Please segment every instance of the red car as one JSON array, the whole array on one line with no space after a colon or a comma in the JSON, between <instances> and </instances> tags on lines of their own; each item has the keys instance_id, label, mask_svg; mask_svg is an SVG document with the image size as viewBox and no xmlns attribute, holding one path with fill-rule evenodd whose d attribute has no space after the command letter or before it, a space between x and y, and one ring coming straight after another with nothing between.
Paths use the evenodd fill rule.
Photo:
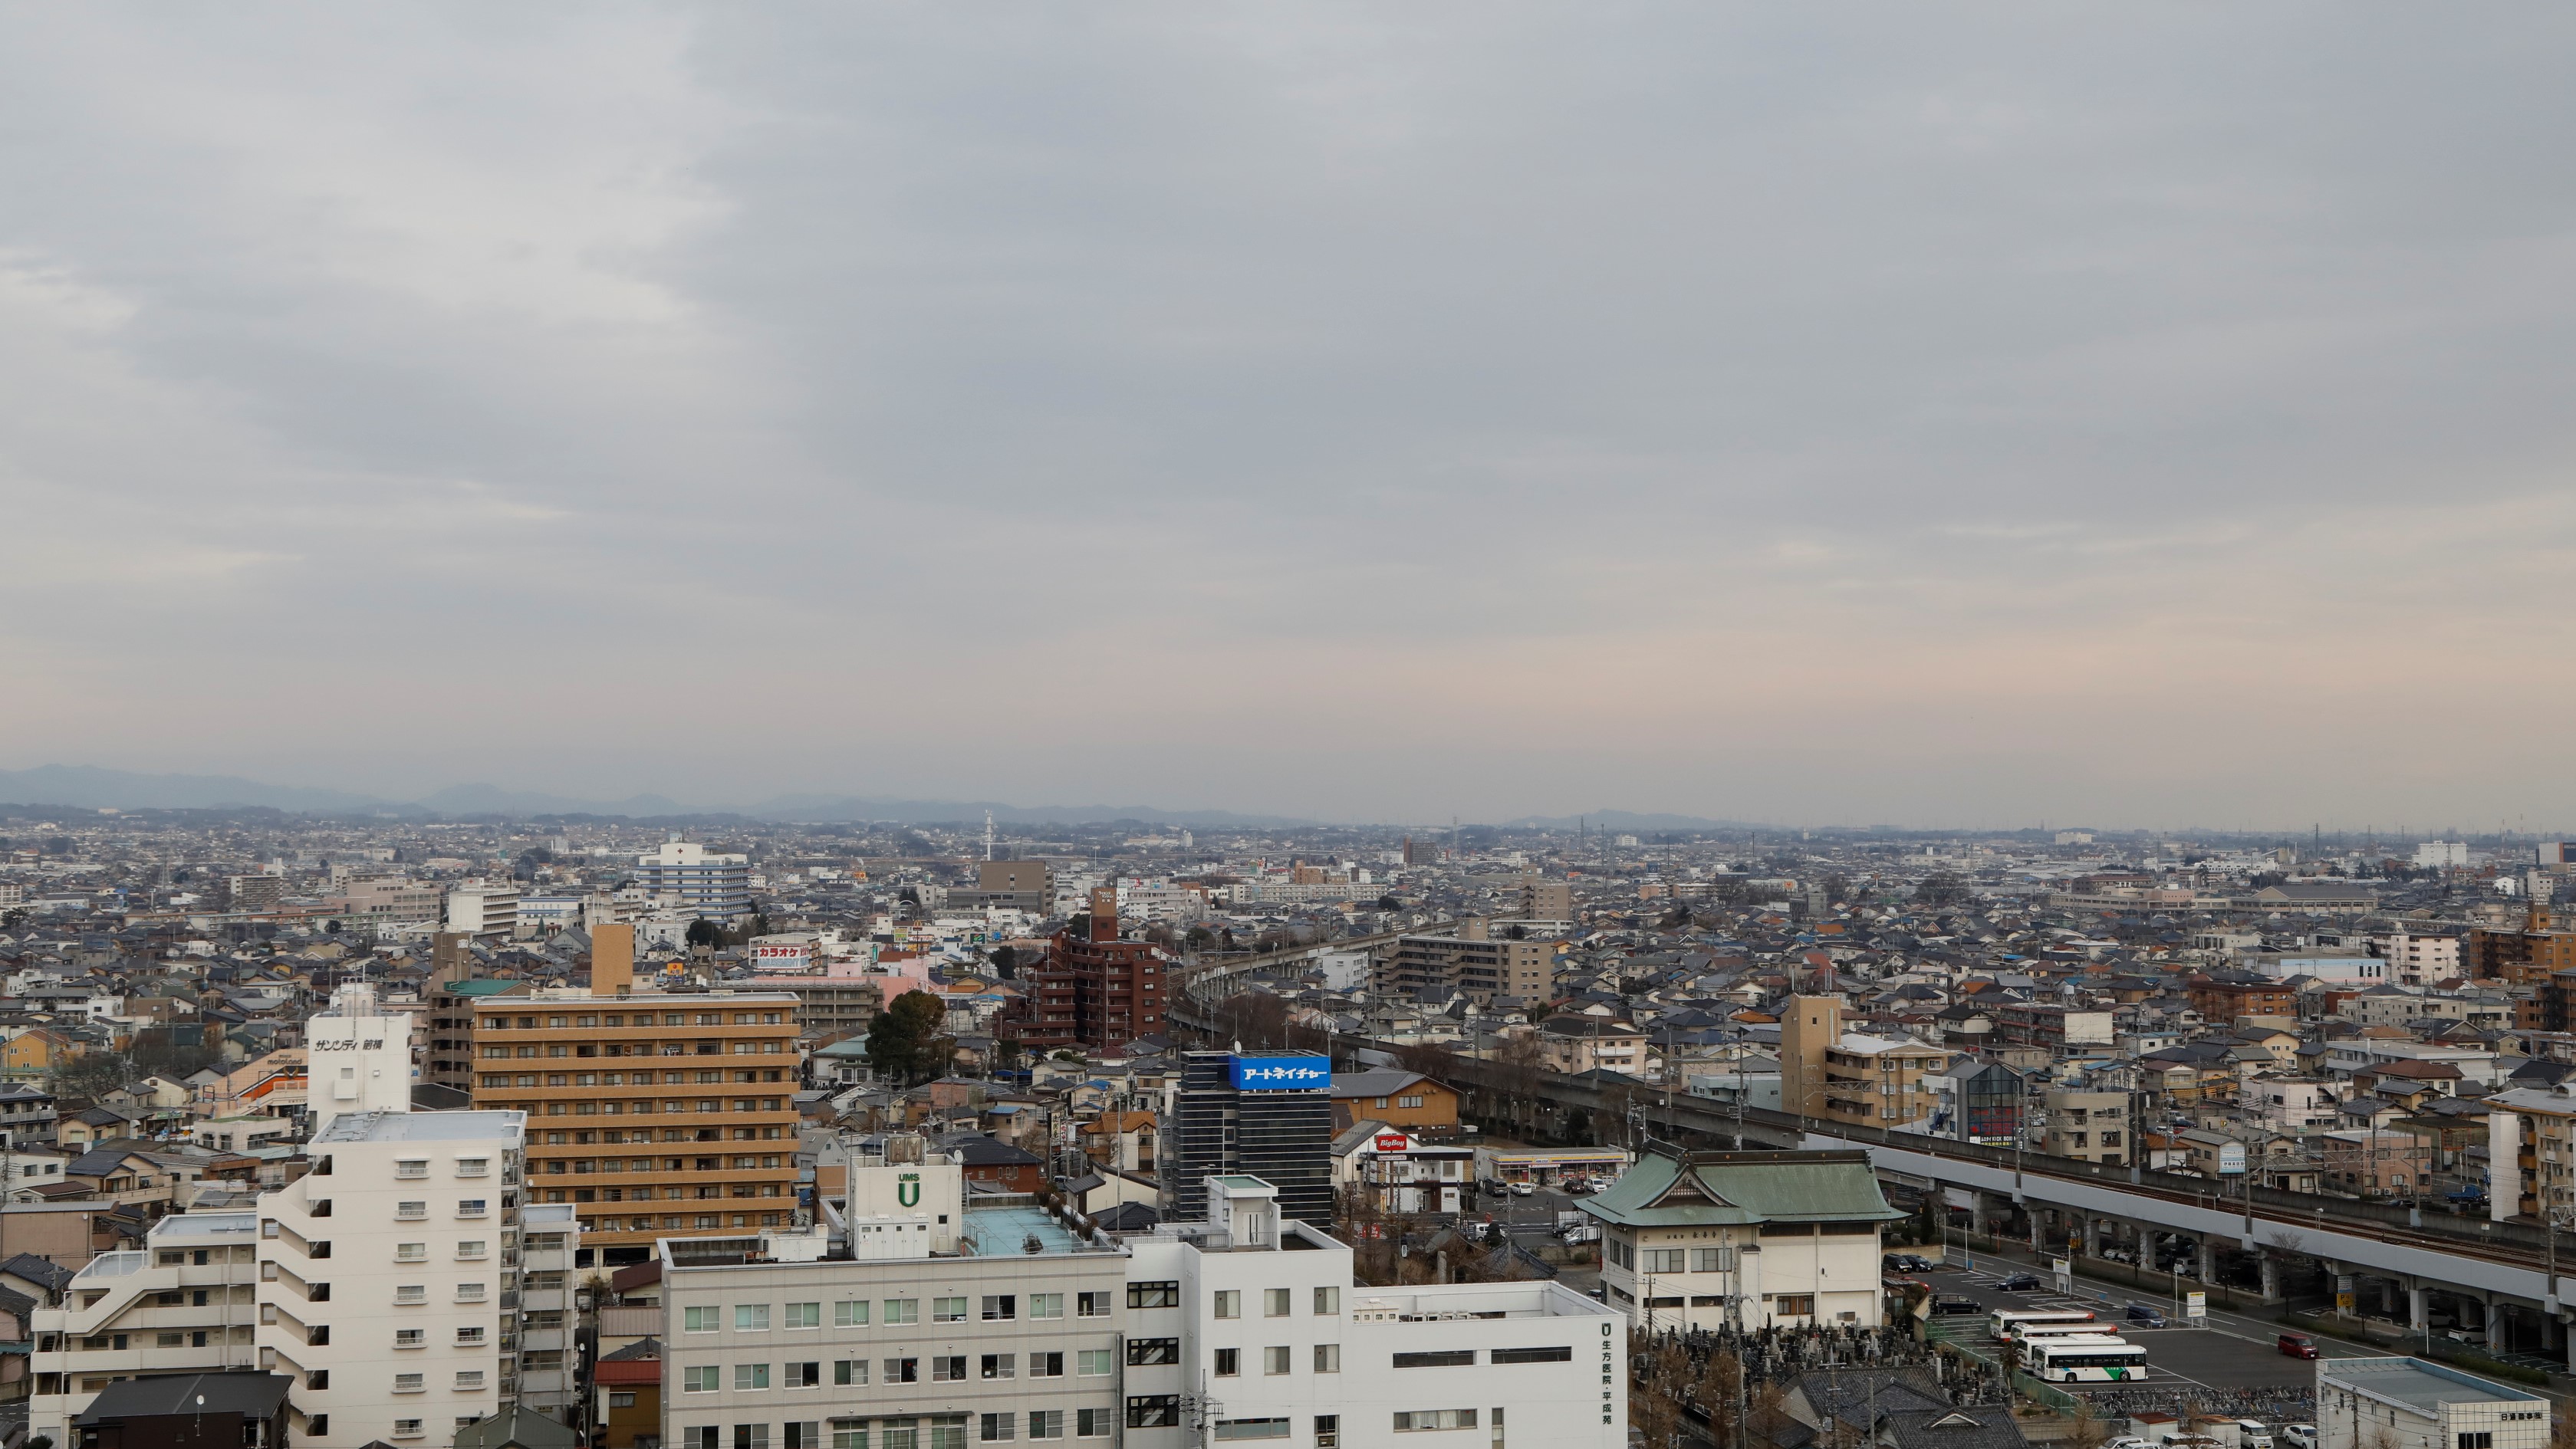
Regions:
<instances>
[{"instance_id":1,"label":"red car","mask_svg":"<svg viewBox=\"0 0 2576 1449\"><path fill-rule=\"evenodd\" d=\"M2277 1347L2282 1354L2296 1358L2313 1360L2322 1357L2315 1341L2310 1335L2296 1332L2283 1332L2278 1336Z\"/></svg>"}]
</instances>

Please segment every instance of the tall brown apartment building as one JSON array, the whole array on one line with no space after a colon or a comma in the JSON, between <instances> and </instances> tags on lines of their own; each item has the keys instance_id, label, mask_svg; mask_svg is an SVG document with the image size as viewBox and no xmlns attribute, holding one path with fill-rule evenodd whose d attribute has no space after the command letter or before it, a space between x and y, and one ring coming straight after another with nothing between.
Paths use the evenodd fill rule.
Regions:
<instances>
[{"instance_id":1,"label":"tall brown apartment building","mask_svg":"<svg viewBox=\"0 0 2576 1449\"><path fill-rule=\"evenodd\" d=\"M1046 961L1036 971L1033 1014L1024 1019L1021 1040L1026 1047L1040 1052L1077 1047L1104 1049L1168 1030L1163 1007L1175 961L1151 943L1120 941L1115 889L1094 890L1087 931L1079 939L1070 927L1053 936Z\"/></svg>"},{"instance_id":2,"label":"tall brown apartment building","mask_svg":"<svg viewBox=\"0 0 2576 1449\"><path fill-rule=\"evenodd\" d=\"M643 1261L659 1237L733 1234L791 1225L796 1205L797 998L788 993L545 995L476 1001L474 1104L479 1108L513 1108L527 1113L527 1179L531 1202L572 1204L582 1222L584 1265L614 1266Z\"/></svg>"}]
</instances>

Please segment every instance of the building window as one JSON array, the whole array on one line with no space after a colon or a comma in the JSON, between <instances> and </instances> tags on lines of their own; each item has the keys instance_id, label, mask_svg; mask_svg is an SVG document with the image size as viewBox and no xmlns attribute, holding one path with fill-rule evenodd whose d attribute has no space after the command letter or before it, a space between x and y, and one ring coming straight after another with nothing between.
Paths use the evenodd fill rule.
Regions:
<instances>
[{"instance_id":1,"label":"building window","mask_svg":"<svg viewBox=\"0 0 2576 1449\"><path fill-rule=\"evenodd\" d=\"M1033 1320L1059 1319L1063 1317L1064 1296L1060 1293L1029 1294L1028 1305L1028 1317Z\"/></svg>"},{"instance_id":2,"label":"building window","mask_svg":"<svg viewBox=\"0 0 2576 1449\"><path fill-rule=\"evenodd\" d=\"M1006 1380L1015 1378L1016 1354L985 1354L980 1357L979 1376L985 1380Z\"/></svg>"},{"instance_id":3,"label":"building window","mask_svg":"<svg viewBox=\"0 0 2576 1449\"><path fill-rule=\"evenodd\" d=\"M1339 1373L1339 1344L1315 1344L1312 1349L1313 1371L1318 1374Z\"/></svg>"},{"instance_id":4,"label":"building window","mask_svg":"<svg viewBox=\"0 0 2576 1449\"><path fill-rule=\"evenodd\" d=\"M819 1328L821 1324L821 1303L815 1302L789 1303L785 1305L784 1327L791 1329Z\"/></svg>"},{"instance_id":5,"label":"building window","mask_svg":"<svg viewBox=\"0 0 2576 1449\"><path fill-rule=\"evenodd\" d=\"M1313 1289L1313 1312L1317 1315L1338 1315L1339 1288L1334 1286L1319 1286Z\"/></svg>"},{"instance_id":6,"label":"building window","mask_svg":"<svg viewBox=\"0 0 2576 1449\"><path fill-rule=\"evenodd\" d=\"M396 1373L394 1381L394 1393L423 1393L425 1380L423 1373Z\"/></svg>"},{"instance_id":7,"label":"building window","mask_svg":"<svg viewBox=\"0 0 2576 1449\"><path fill-rule=\"evenodd\" d=\"M967 1361L965 1355L936 1355L931 1357L932 1381L964 1381L967 1377Z\"/></svg>"},{"instance_id":8,"label":"building window","mask_svg":"<svg viewBox=\"0 0 2576 1449\"><path fill-rule=\"evenodd\" d=\"M1113 1350L1080 1350L1077 1355L1077 1375L1082 1376L1109 1376L1114 1373Z\"/></svg>"},{"instance_id":9,"label":"building window","mask_svg":"<svg viewBox=\"0 0 2576 1449\"><path fill-rule=\"evenodd\" d=\"M1006 1442L1013 1439L1016 1415L1006 1412L996 1413L984 1413L979 1416L979 1442Z\"/></svg>"},{"instance_id":10,"label":"building window","mask_svg":"<svg viewBox=\"0 0 2576 1449\"><path fill-rule=\"evenodd\" d=\"M718 1365L692 1365L684 1367L683 1393L709 1393L717 1391L720 1382Z\"/></svg>"},{"instance_id":11,"label":"building window","mask_svg":"<svg viewBox=\"0 0 2576 1449\"><path fill-rule=\"evenodd\" d=\"M1814 1296L1810 1294L1781 1294L1774 1297L1774 1313L1778 1316L1812 1316L1814 1312Z\"/></svg>"},{"instance_id":12,"label":"building window","mask_svg":"<svg viewBox=\"0 0 2576 1449\"><path fill-rule=\"evenodd\" d=\"M1472 1366L1475 1362L1475 1349L1407 1352L1398 1352L1393 1355L1393 1367L1400 1369L1428 1367Z\"/></svg>"},{"instance_id":13,"label":"building window","mask_svg":"<svg viewBox=\"0 0 2576 1449\"><path fill-rule=\"evenodd\" d=\"M1643 1271L1650 1274L1676 1274L1684 1272L1685 1249L1645 1249L1642 1254L1644 1264Z\"/></svg>"},{"instance_id":14,"label":"building window","mask_svg":"<svg viewBox=\"0 0 2576 1449\"><path fill-rule=\"evenodd\" d=\"M1016 1295L988 1295L981 1297L980 1316L983 1321L1008 1321L1017 1318L1017 1304Z\"/></svg>"},{"instance_id":15,"label":"building window","mask_svg":"<svg viewBox=\"0 0 2576 1449\"><path fill-rule=\"evenodd\" d=\"M868 1326L870 1319L870 1303L866 1300L844 1300L834 1304L834 1327L849 1327Z\"/></svg>"},{"instance_id":16,"label":"building window","mask_svg":"<svg viewBox=\"0 0 2576 1449\"><path fill-rule=\"evenodd\" d=\"M734 1306L734 1327L736 1331L767 1331L770 1326L770 1307L766 1304L743 1304Z\"/></svg>"},{"instance_id":17,"label":"building window","mask_svg":"<svg viewBox=\"0 0 2576 1449\"><path fill-rule=\"evenodd\" d=\"M683 1309L683 1331L689 1333L716 1332L719 1326L719 1309L711 1306L690 1306Z\"/></svg>"},{"instance_id":18,"label":"building window","mask_svg":"<svg viewBox=\"0 0 2576 1449\"><path fill-rule=\"evenodd\" d=\"M1112 1311L1111 1294L1105 1291L1088 1291L1077 1294L1077 1316L1084 1317L1109 1316ZM1134 1304L1131 1293L1131 1306L1143 1306Z\"/></svg>"},{"instance_id":19,"label":"building window","mask_svg":"<svg viewBox=\"0 0 2576 1449\"><path fill-rule=\"evenodd\" d=\"M1064 1438L1064 1416L1061 1410L1030 1411L1028 1418L1028 1437L1033 1440L1048 1440Z\"/></svg>"},{"instance_id":20,"label":"building window","mask_svg":"<svg viewBox=\"0 0 2576 1449\"><path fill-rule=\"evenodd\" d=\"M1177 1281L1165 1282L1135 1282L1127 1285L1127 1306L1132 1309L1169 1308L1178 1307L1179 1285Z\"/></svg>"},{"instance_id":21,"label":"building window","mask_svg":"<svg viewBox=\"0 0 2576 1449\"><path fill-rule=\"evenodd\" d=\"M1179 1422L1179 1396L1175 1394L1159 1395L1130 1395L1126 1401L1126 1426L1130 1428L1156 1428L1177 1426Z\"/></svg>"},{"instance_id":22,"label":"building window","mask_svg":"<svg viewBox=\"0 0 2576 1449\"><path fill-rule=\"evenodd\" d=\"M917 1357L886 1358L883 1362L884 1375L883 1382L888 1385L917 1382L919 1377L919 1361Z\"/></svg>"},{"instance_id":23,"label":"building window","mask_svg":"<svg viewBox=\"0 0 2576 1449\"><path fill-rule=\"evenodd\" d=\"M1319 1415L1314 1420L1316 1449L1338 1449L1338 1415Z\"/></svg>"},{"instance_id":24,"label":"building window","mask_svg":"<svg viewBox=\"0 0 2576 1449\"><path fill-rule=\"evenodd\" d=\"M1291 1348L1287 1346L1272 1346L1264 1348L1264 1373L1269 1376L1288 1375L1291 1371Z\"/></svg>"},{"instance_id":25,"label":"building window","mask_svg":"<svg viewBox=\"0 0 2576 1449\"><path fill-rule=\"evenodd\" d=\"M1239 1350L1234 1348L1219 1348L1213 1351L1213 1377L1230 1377L1239 1375Z\"/></svg>"},{"instance_id":26,"label":"building window","mask_svg":"<svg viewBox=\"0 0 2576 1449\"><path fill-rule=\"evenodd\" d=\"M394 1346L399 1349L424 1347L425 1343L425 1330L420 1328L402 1328L395 1331Z\"/></svg>"},{"instance_id":27,"label":"building window","mask_svg":"<svg viewBox=\"0 0 2576 1449\"><path fill-rule=\"evenodd\" d=\"M1474 1429L1478 1423L1478 1411L1471 1408L1428 1411L1397 1412L1393 1416L1393 1428L1395 1432L1412 1432L1455 1429Z\"/></svg>"},{"instance_id":28,"label":"building window","mask_svg":"<svg viewBox=\"0 0 2576 1449\"><path fill-rule=\"evenodd\" d=\"M916 1324L919 1320L919 1299L885 1299L882 1323L887 1326Z\"/></svg>"},{"instance_id":29,"label":"building window","mask_svg":"<svg viewBox=\"0 0 2576 1449\"><path fill-rule=\"evenodd\" d=\"M864 1360L841 1360L834 1363L834 1385L839 1386L863 1386L869 1384L869 1363Z\"/></svg>"},{"instance_id":30,"label":"building window","mask_svg":"<svg viewBox=\"0 0 2576 1449\"><path fill-rule=\"evenodd\" d=\"M1078 1438L1091 1438L1106 1437L1109 1433L1111 1415L1109 1411L1095 1408L1083 1408L1076 1411L1076 1433Z\"/></svg>"},{"instance_id":31,"label":"building window","mask_svg":"<svg viewBox=\"0 0 2576 1449\"><path fill-rule=\"evenodd\" d=\"M397 1438L417 1438L423 1435L423 1420L419 1418L399 1418L394 1421L393 1436Z\"/></svg>"},{"instance_id":32,"label":"building window","mask_svg":"<svg viewBox=\"0 0 2576 1449\"><path fill-rule=\"evenodd\" d=\"M833 1420L830 1449L870 1449L868 1441L868 1431L862 1420Z\"/></svg>"},{"instance_id":33,"label":"building window","mask_svg":"<svg viewBox=\"0 0 2576 1449\"><path fill-rule=\"evenodd\" d=\"M964 1322L967 1315L966 1298L962 1296L937 1298L933 1300L933 1322Z\"/></svg>"},{"instance_id":34,"label":"building window","mask_svg":"<svg viewBox=\"0 0 2576 1449\"><path fill-rule=\"evenodd\" d=\"M735 1365L734 1386L737 1391L765 1390L771 1386L771 1367L767 1362L757 1363L743 1363Z\"/></svg>"},{"instance_id":35,"label":"building window","mask_svg":"<svg viewBox=\"0 0 2576 1449\"><path fill-rule=\"evenodd\" d=\"M790 1362L785 1366L784 1387L790 1389L816 1388L820 1386L821 1361ZM814 1449L810 1442L806 1449Z\"/></svg>"},{"instance_id":36,"label":"building window","mask_svg":"<svg viewBox=\"0 0 2576 1449\"><path fill-rule=\"evenodd\" d=\"M1240 1316L1240 1290L1220 1290L1214 1293L1213 1317L1220 1320L1235 1319Z\"/></svg>"},{"instance_id":37,"label":"building window","mask_svg":"<svg viewBox=\"0 0 2576 1449\"><path fill-rule=\"evenodd\" d=\"M458 1391L478 1391L484 1387L485 1373L481 1370L461 1370L456 1372L454 1379L454 1389Z\"/></svg>"},{"instance_id":38,"label":"building window","mask_svg":"<svg viewBox=\"0 0 2576 1449\"><path fill-rule=\"evenodd\" d=\"M736 1424L733 1428L733 1449L770 1449L769 1425L765 1423L755 1424Z\"/></svg>"},{"instance_id":39,"label":"building window","mask_svg":"<svg viewBox=\"0 0 2576 1449\"><path fill-rule=\"evenodd\" d=\"M819 1421L793 1421L784 1425L784 1449L820 1449Z\"/></svg>"},{"instance_id":40,"label":"building window","mask_svg":"<svg viewBox=\"0 0 2576 1449\"><path fill-rule=\"evenodd\" d=\"M1029 1378L1050 1378L1064 1376L1063 1353L1059 1351L1035 1352L1028 1355Z\"/></svg>"}]
</instances>

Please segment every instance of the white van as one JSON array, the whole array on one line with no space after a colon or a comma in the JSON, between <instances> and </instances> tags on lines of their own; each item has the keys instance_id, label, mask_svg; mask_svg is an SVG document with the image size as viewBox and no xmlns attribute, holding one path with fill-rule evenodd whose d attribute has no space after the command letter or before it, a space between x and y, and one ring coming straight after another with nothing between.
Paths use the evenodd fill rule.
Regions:
<instances>
[{"instance_id":1,"label":"white van","mask_svg":"<svg viewBox=\"0 0 2576 1449\"><path fill-rule=\"evenodd\" d=\"M2275 1449L2274 1440L2268 1428L2257 1420L2239 1420L2234 1422L2237 1432L2237 1449Z\"/></svg>"}]
</instances>

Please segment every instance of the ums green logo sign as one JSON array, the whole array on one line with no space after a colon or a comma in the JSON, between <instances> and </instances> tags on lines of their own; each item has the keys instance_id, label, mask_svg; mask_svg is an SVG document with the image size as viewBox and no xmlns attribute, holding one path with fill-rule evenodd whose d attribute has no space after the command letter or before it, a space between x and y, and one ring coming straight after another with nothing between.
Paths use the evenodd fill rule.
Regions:
<instances>
[{"instance_id":1,"label":"ums green logo sign","mask_svg":"<svg viewBox=\"0 0 2576 1449\"><path fill-rule=\"evenodd\" d=\"M918 1206L922 1192L920 1175L916 1173L905 1173L898 1176L898 1202L907 1207Z\"/></svg>"}]
</instances>

